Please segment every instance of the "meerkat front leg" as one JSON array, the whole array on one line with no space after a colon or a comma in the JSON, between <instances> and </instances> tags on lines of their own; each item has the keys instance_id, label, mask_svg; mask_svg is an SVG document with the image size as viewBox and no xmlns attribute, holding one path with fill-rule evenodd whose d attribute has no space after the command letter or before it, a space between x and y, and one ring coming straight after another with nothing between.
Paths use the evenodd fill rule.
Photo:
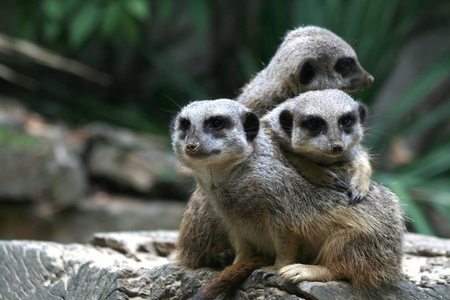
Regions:
<instances>
[{"instance_id":1,"label":"meerkat front leg","mask_svg":"<svg viewBox=\"0 0 450 300\"><path fill-rule=\"evenodd\" d=\"M295 263L298 250L300 245L300 241L297 235L292 232L287 232L283 233L279 233L274 237L274 241L276 253L275 265L263 268L265 271L272 272L276 272L278 273L281 268L291 264Z\"/></svg>"},{"instance_id":2,"label":"meerkat front leg","mask_svg":"<svg viewBox=\"0 0 450 300\"><path fill-rule=\"evenodd\" d=\"M350 181L349 189L351 193L351 197L350 204L356 203L362 200L366 196L369 191L372 173L372 169L368 152L361 146L360 146L352 162L353 173L352 177Z\"/></svg>"},{"instance_id":3,"label":"meerkat front leg","mask_svg":"<svg viewBox=\"0 0 450 300\"><path fill-rule=\"evenodd\" d=\"M253 256L254 256L254 249L252 245L247 241L240 236L235 230L231 230L230 233L230 239L232 244L235 251L235 258L233 262L233 264L235 264Z\"/></svg>"}]
</instances>

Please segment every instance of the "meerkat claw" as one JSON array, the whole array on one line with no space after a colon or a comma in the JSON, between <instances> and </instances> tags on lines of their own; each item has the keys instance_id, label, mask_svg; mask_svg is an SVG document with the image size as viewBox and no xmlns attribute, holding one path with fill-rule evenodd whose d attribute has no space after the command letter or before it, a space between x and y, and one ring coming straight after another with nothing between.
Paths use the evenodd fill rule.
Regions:
<instances>
[{"instance_id":1,"label":"meerkat claw","mask_svg":"<svg viewBox=\"0 0 450 300\"><path fill-rule=\"evenodd\" d=\"M337 177L335 177L336 185L335 183L335 188L338 190L344 191L348 190L349 186L348 184L339 178Z\"/></svg>"},{"instance_id":2,"label":"meerkat claw","mask_svg":"<svg viewBox=\"0 0 450 300\"><path fill-rule=\"evenodd\" d=\"M349 204L355 204L360 202L363 198L361 195L355 195L352 193L350 197L351 198L349 202Z\"/></svg>"},{"instance_id":3,"label":"meerkat claw","mask_svg":"<svg viewBox=\"0 0 450 300\"><path fill-rule=\"evenodd\" d=\"M274 271L265 269L266 268L262 268L260 269L256 269L250 276L253 281L258 280L262 281L266 279L275 275L277 274Z\"/></svg>"}]
</instances>

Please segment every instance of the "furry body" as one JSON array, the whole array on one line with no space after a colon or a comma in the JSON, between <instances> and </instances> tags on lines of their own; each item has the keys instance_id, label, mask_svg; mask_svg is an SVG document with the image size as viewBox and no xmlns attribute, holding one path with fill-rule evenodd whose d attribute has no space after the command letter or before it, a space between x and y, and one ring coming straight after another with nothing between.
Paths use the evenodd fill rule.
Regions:
<instances>
[{"instance_id":1,"label":"furry body","mask_svg":"<svg viewBox=\"0 0 450 300\"><path fill-rule=\"evenodd\" d=\"M367 201L349 205L347 196L337 191L324 187L318 187L303 178L285 156L275 135L267 134L269 127L254 134L257 123L254 117L248 122L250 111L232 100L196 101L183 109L175 120L172 136L174 150L184 164L193 170L196 178L228 235L236 254L235 264L256 255L264 255L276 258L272 270L277 270L286 278L294 281L311 280L326 281L340 279L349 279L355 287L364 288L394 283L400 278L404 225L397 197L388 190L375 183L371 183ZM217 131L211 131L207 125L225 117L228 121ZM190 153L190 144L199 144L197 153ZM349 176L344 172L339 175L343 177ZM190 127L184 126L188 119Z\"/></svg>"}]
</instances>

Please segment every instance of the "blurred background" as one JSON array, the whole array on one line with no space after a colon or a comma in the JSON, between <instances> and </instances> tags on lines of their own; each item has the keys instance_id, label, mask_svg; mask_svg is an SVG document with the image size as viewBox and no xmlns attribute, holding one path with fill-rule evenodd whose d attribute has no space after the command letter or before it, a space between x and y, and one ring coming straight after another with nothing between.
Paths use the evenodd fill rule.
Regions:
<instances>
[{"instance_id":1,"label":"blurred background","mask_svg":"<svg viewBox=\"0 0 450 300\"><path fill-rule=\"evenodd\" d=\"M0 239L37 239L64 242L86 242L94 231L177 229L184 206L194 183L178 166L170 148L169 122L182 105L197 99L234 98L245 84L270 61L286 32L301 25L316 25L330 29L353 46L363 67L375 77L373 87L355 92L352 96L368 105L370 115L365 143L373 157L374 178L399 195L409 219L409 231L450 238L450 2L443 0L303 0L299 1L151 0L2 0L0 4Z\"/></svg>"}]
</instances>

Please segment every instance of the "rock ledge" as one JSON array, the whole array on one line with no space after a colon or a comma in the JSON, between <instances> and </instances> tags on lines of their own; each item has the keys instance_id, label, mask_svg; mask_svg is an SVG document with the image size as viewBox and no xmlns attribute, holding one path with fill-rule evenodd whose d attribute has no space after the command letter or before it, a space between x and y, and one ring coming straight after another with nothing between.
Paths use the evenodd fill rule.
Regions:
<instances>
[{"instance_id":1,"label":"rock ledge","mask_svg":"<svg viewBox=\"0 0 450 300\"><path fill-rule=\"evenodd\" d=\"M90 245L72 244L59 244L50 242L30 241L0 241L0 299L187 299L191 298L200 287L220 271L207 268L188 270L175 263L173 259L174 243L177 237L177 231L99 233L95 235ZM369 295L353 290L347 282L304 282L294 285L275 276L262 279L255 276L246 280L241 286L219 297L219 299L450 299L450 240L414 234L407 234L404 264L405 277L395 288L381 290Z\"/></svg>"}]
</instances>

